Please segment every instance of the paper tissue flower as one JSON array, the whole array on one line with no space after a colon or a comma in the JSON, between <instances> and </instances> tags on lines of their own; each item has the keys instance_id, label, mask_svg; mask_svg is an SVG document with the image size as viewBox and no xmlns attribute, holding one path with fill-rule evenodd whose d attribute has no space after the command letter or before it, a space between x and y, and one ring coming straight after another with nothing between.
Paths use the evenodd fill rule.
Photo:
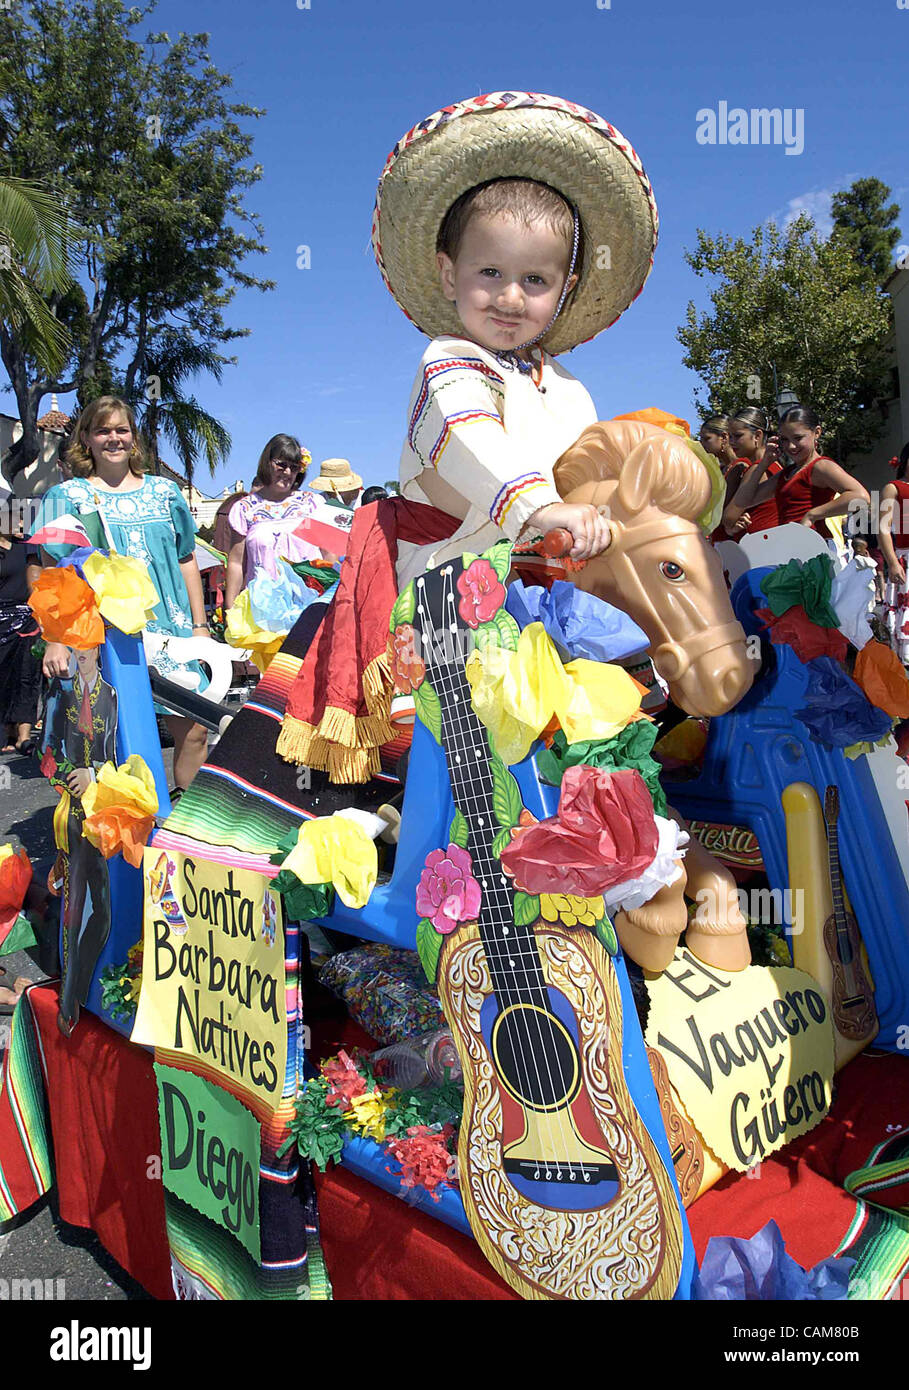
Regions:
<instances>
[{"instance_id":1,"label":"paper tissue flower","mask_svg":"<svg viewBox=\"0 0 909 1390\"><path fill-rule=\"evenodd\" d=\"M368 900L377 878L378 860L375 843L356 820L340 812L303 822L300 827L297 841L281 865L281 870L291 872L304 885L332 884L345 904L355 908L363 907Z\"/></svg>"},{"instance_id":2,"label":"paper tissue flower","mask_svg":"<svg viewBox=\"0 0 909 1390\"><path fill-rule=\"evenodd\" d=\"M25 896L32 879L33 869L28 855L24 849L15 852L10 844L0 846L0 941L15 923L21 910Z\"/></svg>"},{"instance_id":3,"label":"paper tissue flower","mask_svg":"<svg viewBox=\"0 0 909 1390\"><path fill-rule=\"evenodd\" d=\"M282 645L286 634L260 628L251 611L249 590L245 589L229 610L226 617L225 640L230 646L249 650L253 661L261 673L265 673L271 661Z\"/></svg>"},{"instance_id":4,"label":"paper tissue flower","mask_svg":"<svg viewBox=\"0 0 909 1390\"><path fill-rule=\"evenodd\" d=\"M482 557L475 560L457 579L457 588L462 597L459 602L459 613L470 628L475 629L481 624L491 621L495 614L504 603L506 592L491 563Z\"/></svg>"},{"instance_id":5,"label":"paper tissue flower","mask_svg":"<svg viewBox=\"0 0 909 1390\"><path fill-rule=\"evenodd\" d=\"M32 589L29 599L29 605L40 625L45 642L58 642L78 650L89 650L105 642L104 625L93 589L69 566L58 566L43 569Z\"/></svg>"},{"instance_id":6,"label":"paper tissue flower","mask_svg":"<svg viewBox=\"0 0 909 1390\"><path fill-rule=\"evenodd\" d=\"M125 859L136 868L141 866L144 847L150 835L159 803L152 773L140 755L133 754L120 767L108 762L100 769L96 780L90 784L82 798L85 815L83 834L107 859L121 851Z\"/></svg>"},{"instance_id":7,"label":"paper tissue flower","mask_svg":"<svg viewBox=\"0 0 909 1390\"><path fill-rule=\"evenodd\" d=\"M420 917L428 919L439 933L446 935L452 932L459 923L477 920L481 902L481 887L472 874L472 861L468 851L454 844L449 844L447 850L437 849L428 854L416 891L416 909Z\"/></svg>"},{"instance_id":8,"label":"paper tissue flower","mask_svg":"<svg viewBox=\"0 0 909 1390\"><path fill-rule=\"evenodd\" d=\"M150 578L147 567L140 559L115 553L106 556L94 551L83 563L82 568L85 577L95 594L99 610L103 618L124 633L136 634L143 630L154 616L154 608L161 599Z\"/></svg>"},{"instance_id":9,"label":"paper tissue flower","mask_svg":"<svg viewBox=\"0 0 909 1390\"><path fill-rule=\"evenodd\" d=\"M610 773L582 765L568 769L563 776L558 814L519 833L501 852L501 864L519 889L531 894L558 893L589 899L600 895L610 886L637 877L654 861L660 839L650 794L640 774L632 769Z\"/></svg>"}]
</instances>

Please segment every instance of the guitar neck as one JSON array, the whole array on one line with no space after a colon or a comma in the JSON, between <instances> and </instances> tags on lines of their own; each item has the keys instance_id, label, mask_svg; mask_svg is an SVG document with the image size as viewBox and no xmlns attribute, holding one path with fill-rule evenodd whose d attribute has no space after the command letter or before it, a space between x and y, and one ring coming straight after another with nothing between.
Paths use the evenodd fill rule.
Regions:
<instances>
[{"instance_id":1,"label":"guitar neck","mask_svg":"<svg viewBox=\"0 0 909 1390\"><path fill-rule=\"evenodd\" d=\"M827 821L828 870L830 881L834 912L838 932L846 932L845 911L842 890L841 870L838 853L838 834L836 822Z\"/></svg>"},{"instance_id":2,"label":"guitar neck","mask_svg":"<svg viewBox=\"0 0 909 1390\"><path fill-rule=\"evenodd\" d=\"M502 1004L526 1003L541 1006L546 988L533 929L514 922L513 890L492 847L498 825L495 811L486 732L472 708L470 688L461 663L434 664L428 672L442 708L442 741L448 765L455 804L468 821L468 846L474 875L481 886L482 898L478 922L493 986Z\"/></svg>"}]
</instances>

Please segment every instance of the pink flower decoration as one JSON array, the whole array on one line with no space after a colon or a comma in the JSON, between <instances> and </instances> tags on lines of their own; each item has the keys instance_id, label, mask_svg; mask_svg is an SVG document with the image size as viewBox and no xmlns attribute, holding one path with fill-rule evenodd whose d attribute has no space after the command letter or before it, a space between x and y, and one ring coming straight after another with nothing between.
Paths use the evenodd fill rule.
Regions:
<instances>
[{"instance_id":1,"label":"pink flower decoration","mask_svg":"<svg viewBox=\"0 0 909 1390\"><path fill-rule=\"evenodd\" d=\"M420 917L429 919L437 931L444 935L451 933L459 922L475 921L479 912L481 900L480 885L472 875L471 857L466 850L450 843L447 850L434 850L427 857L416 892L416 908Z\"/></svg>"},{"instance_id":2,"label":"pink flower decoration","mask_svg":"<svg viewBox=\"0 0 909 1390\"><path fill-rule=\"evenodd\" d=\"M482 623L490 622L505 601L505 589L489 561L479 557L457 578L457 588L462 597L459 603L459 613L470 628L475 629Z\"/></svg>"}]
</instances>

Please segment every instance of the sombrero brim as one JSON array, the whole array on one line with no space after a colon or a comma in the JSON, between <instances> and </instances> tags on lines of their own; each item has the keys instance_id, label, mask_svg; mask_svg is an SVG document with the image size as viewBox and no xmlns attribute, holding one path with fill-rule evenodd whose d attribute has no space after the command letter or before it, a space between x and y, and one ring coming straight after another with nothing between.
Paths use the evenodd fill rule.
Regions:
<instances>
[{"instance_id":1,"label":"sombrero brim","mask_svg":"<svg viewBox=\"0 0 909 1390\"><path fill-rule=\"evenodd\" d=\"M464 334L455 306L442 295L435 258L438 229L451 204L470 188L495 178L522 177L545 183L562 193L579 212L585 247L579 282L543 343L552 354L569 350L609 327L638 295L651 269L658 232L658 215L651 187L635 151L618 131L593 113L556 97L510 92L477 97L437 112L405 135L390 153L378 187L373 224L373 249L390 292L410 319L430 337Z\"/></svg>"}]
</instances>

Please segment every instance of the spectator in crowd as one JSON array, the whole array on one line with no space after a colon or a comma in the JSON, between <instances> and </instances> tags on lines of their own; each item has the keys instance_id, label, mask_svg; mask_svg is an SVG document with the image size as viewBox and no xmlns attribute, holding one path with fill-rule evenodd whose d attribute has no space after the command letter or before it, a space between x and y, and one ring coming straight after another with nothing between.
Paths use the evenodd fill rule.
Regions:
<instances>
[{"instance_id":1,"label":"spectator in crowd","mask_svg":"<svg viewBox=\"0 0 909 1390\"><path fill-rule=\"evenodd\" d=\"M321 464L319 475L310 485L313 489L327 495L325 499L329 504L353 509L360 505L360 498L363 487L362 478L353 472L349 462L344 459L327 459Z\"/></svg>"},{"instance_id":2,"label":"spectator in crowd","mask_svg":"<svg viewBox=\"0 0 909 1390\"><path fill-rule=\"evenodd\" d=\"M27 754L33 749L32 728L36 722L41 683L41 663L32 653L33 644L40 639L40 630L28 605L29 593L41 569L39 552L10 530L2 529L0 533L0 721L6 728L6 743L1 752Z\"/></svg>"},{"instance_id":3,"label":"spectator in crowd","mask_svg":"<svg viewBox=\"0 0 909 1390\"><path fill-rule=\"evenodd\" d=\"M240 593L250 582L257 569L263 569L272 579L277 579L279 561L284 558L294 562L319 558L323 554L319 548L304 541L293 533L302 521L316 513L323 504L321 497L301 486L311 457L294 436L278 433L268 441L260 456L251 492L233 505L229 513L231 542L228 554L225 611L231 607Z\"/></svg>"},{"instance_id":4,"label":"spectator in crowd","mask_svg":"<svg viewBox=\"0 0 909 1390\"><path fill-rule=\"evenodd\" d=\"M372 485L364 490L360 498L359 506L364 506L388 498L389 494L385 487L378 485Z\"/></svg>"},{"instance_id":5,"label":"spectator in crowd","mask_svg":"<svg viewBox=\"0 0 909 1390\"><path fill-rule=\"evenodd\" d=\"M79 417L66 458L73 478L47 491L34 524L35 531L67 514L78 518L100 516L107 548L143 561L160 598L147 630L179 637L208 635L201 578L194 553L197 530L188 507L174 481L146 473L147 462L130 407L121 399L105 395L89 404ZM188 718L174 715L156 706L165 719L174 740L175 791L180 794L192 781L207 753L207 729ZM59 643L48 643L42 666L47 677L66 677L70 664L70 650ZM164 652L156 658L157 670L166 678L184 669ZM46 545L44 549L54 563L72 552L72 545ZM201 667L193 661L188 668L205 683Z\"/></svg>"}]
</instances>

